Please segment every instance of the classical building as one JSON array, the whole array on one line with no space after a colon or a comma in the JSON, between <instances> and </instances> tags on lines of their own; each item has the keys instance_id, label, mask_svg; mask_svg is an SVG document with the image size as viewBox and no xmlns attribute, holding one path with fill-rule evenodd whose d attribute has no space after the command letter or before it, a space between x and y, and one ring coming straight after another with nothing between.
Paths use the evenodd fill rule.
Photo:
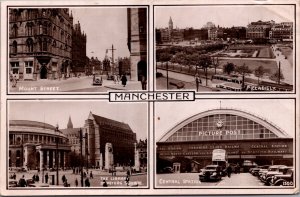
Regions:
<instances>
[{"instance_id":1,"label":"classical building","mask_svg":"<svg viewBox=\"0 0 300 197\"><path fill-rule=\"evenodd\" d=\"M139 163L141 167L147 167L147 157L148 159L147 151L148 153L147 149L148 145L147 147L147 139L145 140L139 140L139 141L136 146L137 151L139 155Z\"/></svg>"},{"instance_id":2,"label":"classical building","mask_svg":"<svg viewBox=\"0 0 300 197\"><path fill-rule=\"evenodd\" d=\"M234 109L222 109L218 109L205 111L188 118L177 124L162 137L157 143L157 172L160 172L164 167L172 166L180 172L196 172L207 165L212 163L212 151L215 149L225 149L228 156L228 162L242 165L246 161L254 162L259 165L271 165L279 164L293 166L293 139L288 134L272 123L265 119L246 112Z\"/></svg>"},{"instance_id":3,"label":"classical building","mask_svg":"<svg viewBox=\"0 0 300 197\"><path fill-rule=\"evenodd\" d=\"M87 145L82 146L89 153L88 157L88 161L89 165L97 167L107 169L112 167L112 165L117 166L128 166L134 164L134 145L136 142L136 134L132 130L128 124L120 122L110 119L96 115L90 112L89 116L85 122L83 130L84 133L87 133L88 138Z\"/></svg>"},{"instance_id":4,"label":"classical building","mask_svg":"<svg viewBox=\"0 0 300 197\"><path fill-rule=\"evenodd\" d=\"M69 13L69 9L61 8L44 9L40 8L36 9L10 8L9 11L9 69L10 75L14 75L17 79L22 80L54 79L58 79L64 77L69 77L70 73L72 42L72 31L73 17Z\"/></svg>"},{"instance_id":5,"label":"classical building","mask_svg":"<svg viewBox=\"0 0 300 197\"><path fill-rule=\"evenodd\" d=\"M147 8L128 8L127 10L128 36L128 48L130 52L131 64L131 80L140 81L141 81L143 76L147 78L147 22Z\"/></svg>"},{"instance_id":6,"label":"classical building","mask_svg":"<svg viewBox=\"0 0 300 197\"><path fill-rule=\"evenodd\" d=\"M269 37L270 39L283 40L293 40L293 23L291 22L283 22L281 23L277 23L274 25L272 27L269 33Z\"/></svg>"},{"instance_id":7,"label":"classical building","mask_svg":"<svg viewBox=\"0 0 300 197\"><path fill-rule=\"evenodd\" d=\"M68 158L68 153L72 150L68 139L58 128L46 123L39 122L35 121L23 120L10 120L9 123L9 167L19 167L27 169L35 169L54 168L57 166L63 168L69 164L67 164ZM55 157L56 151L58 155ZM59 159L56 161L55 159Z\"/></svg>"},{"instance_id":8,"label":"classical building","mask_svg":"<svg viewBox=\"0 0 300 197\"><path fill-rule=\"evenodd\" d=\"M74 24L74 27L72 33L72 72L77 75L82 73L86 74L88 70L87 66L86 55L86 47L87 37L85 33L83 31L82 33L80 22L79 24L79 20L77 24Z\"/></svg>"},{"instance_id":9,"label":"classical building","mask_svg":"<svg viewBox=\"0 0 300 197\"><path fill-rule=\"evenodd\" d=\"M246 36L248 39L252 39L267 38L269 37L269 32L271 29L271 27L276 23L273 21L262 21L260 20L256 22L250 22L252 23L248 24L246 31Z\"/></svg>"},{"instance_id":10,"label":"classical building","mask_svg":"<svg viewBox=\"0 0 300 197\"><path fill-rule=\"evenodd\" d=\"M210 40L214 40L218 39L223 38L223 29L219 28L211 28L209 29L208 30L208 39Z\"/></svg>"}]
</instances>

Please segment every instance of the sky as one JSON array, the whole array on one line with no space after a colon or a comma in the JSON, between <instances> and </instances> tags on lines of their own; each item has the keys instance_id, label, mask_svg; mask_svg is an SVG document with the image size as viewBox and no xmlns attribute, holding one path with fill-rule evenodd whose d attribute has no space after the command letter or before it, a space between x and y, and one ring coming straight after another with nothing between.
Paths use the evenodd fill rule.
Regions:
<instances>
[{"instance_id":1,"label":"sky","mask_svg":"<svg viewBox=\"0 0 300 197\"><path fill-rule=\"evenodd\" d=\"M98 59L102 61L104 59L106 50L107 49L111 48L113 43L115 49L114 54L114 59L117 59L119 57L129 57L129 51L127 45L127 8L119 7L114 8L98 7L90 7L86 8L73 8L69 10L72 11L74 23L75 25L79 21L81 26L81 30L85 32L87 36L87 57L98 57ZM111 51L108 51L108 56L111 57L112 56Z\"/></svg>"},{"instance_id":2,"label":"sky","mask_svg":"<svg viewBox=\"0 0 300 197\"><path fill-rule=\"evenodd\" d=\"M219 25L222 27L243 26L247 26L248 23L254 22L259 20L266 21L274 20L276 22L292 22L294 15L294 7L289 5L271 5L267 6L257 5L250 5L246 6L240 5L229 5L225 6L187 6L185 7L181 6L155 7L155 28L163 28L168 27L168 23L171 16L172 17L173 23L173 27L184 28L191 27L196 28L200 28L208 22L213 22L216 26Z\"/></svg>"},{"instance_id":3,"label":"sky","mask_svg":"<svg viewBox=\"0 0 300 197\"><path fill-rule=\"evenodd\" d=\"M121 122L127 123L131 128L137 135L137 139L144 139L148 138L147 131L148 126L147 121L147 103L110 103L107 101L93 101L89 100L85 101L60 101L56 100L50 101L38 101L9 101L9 120L29 120L43 122L50 124L54 126L58 125L60 129L66 129L68 121L70 115L74 128L83 127L86 119L88 118L90 111L94 114L115 120Z\"/></svg>"},{"instance_id":4,"label":"sky","mask_svg":"<svg viewBox=\"0 0 300 197\"><path fill-rule=\"evenodd\" d=\"M290 137L294 136L295 129L294 106L294 101L291 99L222 99L204 99L202 100L197 100L194 102L177 102L175 105L174 102L165 102L161 103L157 102L155 106L155 140L159 141L163 135L164 135L175 126L179 123L188 118L199 113L209 110L214 109L220 109L220 100L221 102L221 108L233 108L248 112L255 115L262 117L269 121L273 123L286 132Z\"/></svg>"}]
</instances>

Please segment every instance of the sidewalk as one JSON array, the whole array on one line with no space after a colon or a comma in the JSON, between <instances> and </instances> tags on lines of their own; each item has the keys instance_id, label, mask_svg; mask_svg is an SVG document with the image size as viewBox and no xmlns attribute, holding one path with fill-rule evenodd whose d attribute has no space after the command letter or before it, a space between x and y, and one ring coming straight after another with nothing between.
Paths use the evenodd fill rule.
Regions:
<instances>
[{"instance_id":1,"label":"sidewalk","mask_svg":"<svg viewBox=\"0 0 300 197\"><path fill-rule=\"evenodd\" d=\"M109 89L116 90L142 90L142 86L140 81L127 81L127 83L125 87L122 85L121 81L118 83L113 82L115 81L108 81L108 80L103 83L103 86Z\"/></svg>"},{"instance_id":2,"label":"sidewalk","mask_svg":"<svg viewBox=\"0 0 300 197\"><path fill-rule=\"evenodd\" d=\"M219 186L264 186L264 185L257 177L252 175L249 173L242 173L238 174L232 174L230 178L226 176L225 178L224 176L218 185Z\"/></svg>"}]
</instances>

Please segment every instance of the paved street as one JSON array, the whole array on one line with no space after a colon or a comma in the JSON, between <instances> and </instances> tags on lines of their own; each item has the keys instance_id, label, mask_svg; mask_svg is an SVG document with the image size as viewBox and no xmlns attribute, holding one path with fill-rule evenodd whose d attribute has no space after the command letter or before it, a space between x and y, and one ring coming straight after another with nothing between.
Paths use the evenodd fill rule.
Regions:
<instances>
[{"instance_id":1,"label":"paved street","mask_svg":"<svg viewBox=\"0 0 300 197\"><path fill-rule=\"evenodd\" d=\"M86 76L84 77L77 78L75 77L66 79L56 80L50 80L46 79L34 81L18 81L17 86L15 87L10 86L10 91L13 92L105 92L109 90L142 90L140 81L130 81L128 78L127 84L124 88L120 82L115 84L113 80L107 80L103 76L103 86L93 86L92 82L93 80L93 76Z\"/></svg>"},{"instance_id":2,"label":"paved street","mask_svg":"<svg viewBox=\"0 0 300 197\"><path fill-rule=\"evenodd\" d=\"M103 180L106 180L108 187L147 187L147 175L146 173L134 174L131 175L130 178L129 186L127 186L126 182L125 181L126 176L126 172L121 172L117 171L115 176L112 176L111 173L106 172L94 169L92 169L93 176L93 180L89 178L91 186L92 187L103 187ZM67 170L65 171L59 171L59 186L56 185L56 172L48 172L49 178L48 182L50 185L50 187L63 187L62 177L64 174L66 178L71 187L76 187L75 182L76 178L78 181L78 187L81 187L81 179L80 174L73 174L72 170ZM24 174L25 178L25 179L29 179L33 177L34 173L39 175L39 183L41 183L46 180L42 178L42 172L38 173L37 172L36 170L30 170L32 171L22 173L20 172L16 173L16 178L17 182ZM51 178L53 174L55 178L55 183L53 186ZM84 177L83 182L85 179ZM89 174L88 177L90 177Z\"/></svg>"},{"instance_id":3,"label":"paved street","mask_svg":"<svg viewBox=\"0 0 300 197\"><path fill-rule=\"evenodd\" d=\"M160 187L171 186L185 187L188 186L201 186L199 187L212 186L220 187L227 186L245 186L249 187L256 186L263 186L265 185L256 178L258 177L253 176L249 173L232 174L231 178L225 177L221 177L223 178L219 181L215 182L200 182L199 179L199 173L175 173L171 174L157 174L156 177L156 185Z\"/></svg>"}]
</instances>

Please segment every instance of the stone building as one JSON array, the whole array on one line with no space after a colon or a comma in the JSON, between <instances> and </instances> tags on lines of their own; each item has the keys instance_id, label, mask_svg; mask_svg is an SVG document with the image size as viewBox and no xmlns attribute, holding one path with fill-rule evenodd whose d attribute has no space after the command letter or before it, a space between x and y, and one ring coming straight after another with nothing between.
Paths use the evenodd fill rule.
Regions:
<instances>
[{"instance_id":1,"label":"stone building","mask_svg":"<svg viewBox=\"0 0 300 197\"><path fill-rule=\"evenodd\" d=\"M68 165L68 154L71 149L68 138L56 127L49 124L35 121L23 120L10 120L9 123L9 168L41 169L45 169L54 168L57 166L63 168ZM56 157L56 150L58 155ZM56 162L56 158L58 159Z\"/></svg>"},{"instance_id":2,"label":"stone building","mask_svg":"<svg viewBox=\"0 0 300 197\"><path fill-rule=\"evenodd\" d=\"M90 112L89 116L85 122L83 130L87 133L88 139L87 146L85 145L82 147L89 150L86 151L89 153L88 158L88 162L90 166L100 167L102 169L105 165L106 169L108 166L108 162L107 158L112 158L108 161L113 163L114 166L128 166L133 164L134 160L134 145L136 142L136 134L132 130L128 124L120 122L110 119L96 115Z\"/></svg>"},{"instance_id":3,"label":"stone building","mask_svg":"<svg viewBox=\"0 0 300 197\"><path fill-rule=\"evenodd\" d=\"M246 31L246 36L248 39L252 39L267 38L269 37L269 31L271 30L272 24L273 26L275 22L273 21L262 21L260 20L256 22L250 22L252 23L248 24Z\"/></svg>"},{"instance_id":4,"label":"stone building","mask_svg":"<svg viewBox=\"0 0 300 197\"><path fill-rule=\"evenodd\" d=\"M143 76L147 78L147 30L147 8L128 8L127 11L128 43L128 48L130 52L131 66L131 80L138 81L142 80Z\"/></svg>"},{"instance_id":5,"label":"stone building","mask_svg":"<svg viewBox=\"0 0 300 197\"><path fill-rule=\"evenodd\" d=\"M72 72L77 75L82 73L86 74L88 70L87 66L86 51L86 47L87 37L85 33L83 31L82 33L80 22L79 24L79 20L77 24L74 24L74 27L72 33Z\"/></svg>"},{"instance_id":6,"label":"stone building","mask_svg":"<svg viewBox=\"0 0 300 197\"><path fill-rule=\"evenodd\" d=\"M22 80L54 79L58 79L64 77L69 77L70 73L72 42L72 31L73 17L69 13L69 9L63 9L59 8L51 9L44 9L40 8L36 9L9 8L9 69L10 75L14 75L17 79Z\"/></svg>"}]
</instances>

